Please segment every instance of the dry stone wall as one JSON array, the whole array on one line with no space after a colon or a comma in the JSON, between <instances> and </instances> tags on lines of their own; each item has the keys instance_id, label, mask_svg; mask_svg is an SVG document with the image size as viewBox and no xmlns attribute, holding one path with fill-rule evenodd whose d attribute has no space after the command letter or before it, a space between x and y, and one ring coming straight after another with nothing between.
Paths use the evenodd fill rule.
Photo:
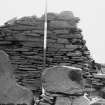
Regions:
<instances>
[{"instance_id":1,"label":"dry stone wall","mask_svg":"<svg viewBox=\"0 0 105 105\"><path fill-rule=\"evenodd\" d=\"M16 70L13 72L16 74L16 78L19 84L29 87L37 91L41 89L41 83L40 79L41 72L43 69L43 46L44 40L43 42L44 36L44 16L43 16L39 18L35 16L31 16L33 17L25 17L15 20L6 22L5 25L1 26L0 29L0 49L1 49L8 53L10 56L11 61L14 66L16 66ZM48 13L48 18L47 23L48 21L48 26L47 33L48 31L47 38L46 61L46 67L51 67L57 65L68 65L77 67L82 68L84 68L85 73L86 72L90 69L94 71L91 72L95 72L94 67L92 64L93 61L91 57L90 58L90 53L87 47L86 46L86 42L83 38L82 31L77 26L78 21L79 23L79 18L73 16L72 12L66 12L61 12L60 14Z\"/></svg>"}]
</instances>

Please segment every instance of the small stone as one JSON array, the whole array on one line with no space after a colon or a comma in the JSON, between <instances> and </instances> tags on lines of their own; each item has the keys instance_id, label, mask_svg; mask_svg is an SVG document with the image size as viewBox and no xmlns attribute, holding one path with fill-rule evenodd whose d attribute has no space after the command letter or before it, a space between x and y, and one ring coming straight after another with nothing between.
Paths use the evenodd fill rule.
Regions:
<instances>
[{"instance_id":1,"label":"small stone","mask_svg":"<svg viewBox=\"0 0 105 105\"><path fill-rule=\"evenodd\" d=\"M53 31L55 34L69 34L69 30L64 29L66 30L61 29L58 29Z\"/></svg>"},{"instance_id":2,"label":"small stone","mask_svg":"<svg viewBox=\"0 0 105 105\"><path fill-rule=\"evenodd\" d=\"M50 47L52 48L61 49L59 48L64 48L64 45L59 43L49 43L48 45L49 49Z\"/></svg>"},{"instance_id":3,"label":"small stone","mask_svg":"<svg viewBox=\"0 0 105 105\"><path fill-rule=\"evenodd\" d=\"M73 45L69 44L71 45L67 44L69 45L65 45L65 48L74 49L78 48L78 45Z\"/></svg>"},{"instance_id":4,"label":"small stone","mask_svg":"<svg viewBox=\"0 0 105 105\"><path fill-rule=\"evenodd\" d=\"M71 105L71 103L72 103L68 97L60 97L58 96L56 100L56 101L55 105Z\"/></svg>"},{"instance_id":5,"label":"small stone","mask_svg":"<svg viewBox=\"0 0 105 105\"><path fill-rule=\"evenodd\" d=\"M60 28L58 29L63 28L70 28L75 27L69 24L69 23L65 21L62 21L58 20L60 21L54 20L56 21L52 21L49 23L49 27L56 28Z\"/></svg>"},{"instance_id":6,"label":"small stone","mask_svg":"<svg viewBox=\"0 0 105 105\"><path fill-rule=\"evenodd\" d=\"M74 51L76 52L71 52L67 53L67 56L82 56L82 53L79 51Z\"/></svg>"},{"instance_id":7,"label":"small stone","mask_svg":"<svg viewBox=\"0 0 105 105\"><path fill-rule=\"evenodd\" d=\"M66 44L70 42L68 40L63 38L60 38L56 41L59 43L65 43L63 44L67 43Z\"/></svg>"},{"instance_id":8,"label":"small stone","mask_svg":"<svg viewBox=\"0 0 105 105\"><path fill-rule=\"evenodd\" d=\"M31 38L31 36L35 37L39 37L40 35L41 34L31 33L27 33L29 34L25 34L25 36L30 36Z\"/></svg>"},{"instance_id":9,"label":"small stone","mask_svg":"<svg viewBox=\"0 0 105 105\"><path fill-rule=\"evenodd\" d=\"M5 45L12 44L12 42L10 41L0 41L0 45Z\"/></svg>"},{"instance_id":10,"label":"small stone","mask_svg":"<svg viewBox=\"0 0 105 105\"><path fill-rule=\"evenodd\" d=\"M43 34L44 34L44 30L39 30L35 29L37 30L32 30L32 33Z\"/></svg>"},{"instance_id":11,"label":"small stone","mask_svg":"<svg viewBox=\"0 0 105 105\"><path fill-rule=\"evenodd\" d=\"M56 20L57 16L57 14L53 13L47 13L47 19L50 20ZM44 14L41 18L42 19L44 20L45 18Z\"/></svg>"},{"instance_id":12,"label":"small stone","mask_svg":"<svg viewBox=\"0 0 105 105\"><path fill-rule=\"evenodd\" d=\"M28 42L22 42L23 46L26 47L43 47L43 41L39 41L38 43L38 41L36 42L32 41L34 42L30 42L26 41ZM39 43L40 43L40 44L39 45Z\"/></svg>"},{"instance_id":13,"label":"small stone","mask_svg":"<svg viewBox=\"0 0 105 105\"><path fill-rule=\"evenodd\" d=\"M52 39L47 39L47 42L50 43L56 43L56 40Z\"/></svg>"}]
</instances>

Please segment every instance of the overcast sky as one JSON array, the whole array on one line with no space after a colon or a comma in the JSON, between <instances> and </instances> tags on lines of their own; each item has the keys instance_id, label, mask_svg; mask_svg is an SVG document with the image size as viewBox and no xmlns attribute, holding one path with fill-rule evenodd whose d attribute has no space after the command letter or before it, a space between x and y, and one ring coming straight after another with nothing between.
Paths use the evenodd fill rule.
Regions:
<instances>
[{"instance_id":1,"label":"overcast sky","mask_svg":"<svg viewBox=\"0 0 105 105\"><path fill-rule=\"evenodd\" d=\"M51 12L56 12L58 13L62 11L72 11L76 17L80 17L81 21L80 20L79 26L83 31L82 33L84 37L85 41L86 39L86 44L91 53L92 58L97 62L101 63L105 63L105 0L48 0L48 11ZM35 15L40 16L44 13L45 4L45 0L0 0L0 25L1 25L5 22L14 17L18 17Z\"/></svg>"}]
</instances>

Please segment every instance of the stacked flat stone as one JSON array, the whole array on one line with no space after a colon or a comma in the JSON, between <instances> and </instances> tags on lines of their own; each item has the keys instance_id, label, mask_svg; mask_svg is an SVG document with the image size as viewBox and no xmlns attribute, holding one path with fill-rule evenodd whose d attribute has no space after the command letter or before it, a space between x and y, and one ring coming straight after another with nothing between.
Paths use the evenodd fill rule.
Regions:
<instances>
[{"instance_id":1,"label":"stacked flat stone","mask_svg":"<svg viewBox=\"0 0 105 105\"><path fill-rule=\"evenodd\" d=\"M37 91L41 89L41 80L40 76L43 69L43 48L44 40L43 42L44 36L44 16L43 16L39 18L35 16L31 16L33 17L24 17L17 20L11 20L5 23L5 25L0 27L0 49L2 49L11 56L10 57L10 58L13 65L16 66L16 70L13 72L16 74L16 78L19 84L29 87ZM86 46L86 42L83 38L81 31L82 30L77 27L77 23L79 22L79 18L73 16L72 12L64 11L66 12L61 12L60 14L48 13L48 18L47 23L48 21L48 26L47 33L48 31L47 38L46 61L46 67L51 67L57 65L64 65L73 66L81 68L84 68L85 72L93 68L89 50Z\"/></svg>"}]
</instances>

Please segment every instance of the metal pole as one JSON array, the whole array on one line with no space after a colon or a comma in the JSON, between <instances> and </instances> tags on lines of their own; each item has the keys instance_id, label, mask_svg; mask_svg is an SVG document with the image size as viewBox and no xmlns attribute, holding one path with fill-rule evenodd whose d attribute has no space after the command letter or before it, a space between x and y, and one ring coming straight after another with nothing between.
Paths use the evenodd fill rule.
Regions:
<instances>
[{"instance_id":1,"label":"metal pole","mask_svg":"<svg viewBox=\"0 0 105 105\"><path fill-rule=\"evenodd\" d=\"M45 0L45 5L44 18L45 18L44 23L44 37L43 41L44 39L43 50L43 66L42 73L43 71L46 67L46 55L47 41L47 0ZM45 94L44 88L43 87L43 83L42 85L42 96L41 94L42 98ZM44 81L42 79L41 77L41 81Z\"/></svg>"},{"instance_id":2,"label":"metal pole","mask_svg":"<svg viewBox=\"0 0 105 105\"><path fill-rule=\"evenodd\" d=\"M45 0L45 14L44 12L45 17L44 28L44 48L43 46L44 50L43 50L44 52L43 55L44 53L43 58L43 67L45 70L46 64L46 54L47 42L47 0Z\"/></svg>"}]
</instances>

